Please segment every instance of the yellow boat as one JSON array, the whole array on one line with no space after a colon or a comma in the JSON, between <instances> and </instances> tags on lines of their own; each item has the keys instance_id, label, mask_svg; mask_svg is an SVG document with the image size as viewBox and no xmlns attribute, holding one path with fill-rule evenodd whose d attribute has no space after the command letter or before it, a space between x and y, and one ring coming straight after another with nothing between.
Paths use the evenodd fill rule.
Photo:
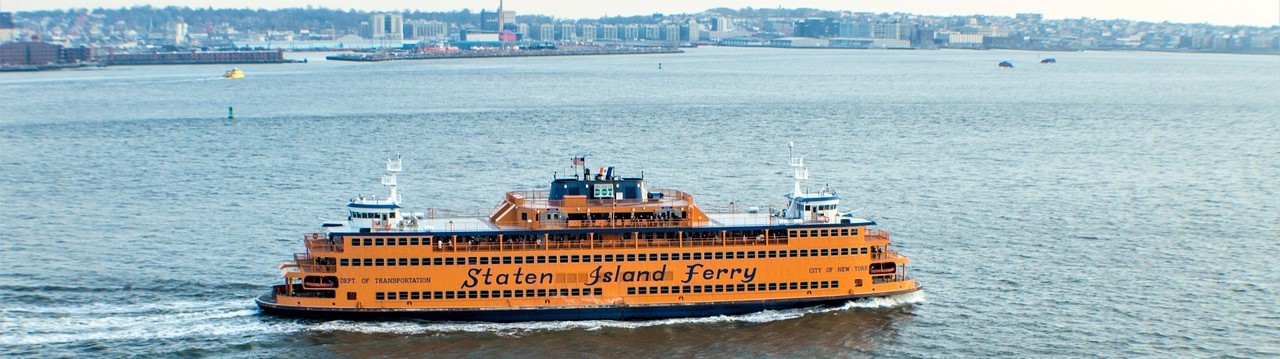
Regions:
<instances>
[{"instance_id":1,"label":"yellow boat","mask_svg":"<svg viewBox=\"0 0 1280 359\"><path fill-rule=\"evenodd\" d=\"M224 73L223 77L229 79L242 79L245 75L243 71L238 68L234 68L229 70Z\"/></svg>"},{"instance_id":2,"label":"yellow boat","mask_svg":"<svg viewBox=\"0 0 1280 359\"><path fill-rule=\"evenodd\" d=\"M732 206L720 212L704 212L689 194L680 190L650 188L643 177L622 177L606 166L593 175L582 157L574 157L575 176L552 179L548 190L510 191L487 216L440 216L434 211L411 213L402 211L396 185L401 159L388 160L382 183L390 188L386 199L355 197L347 205L347 220L323 222L320 232L304 234L305 250L279 266L285 281L255 301L265 313L284 316L353 319L413 319L504 322L550 320L625 320L726 315L815 306L838 306L856 298L888 296L922 290L906 272L907 258L890 249L889 233L875 228L876 222L838 211L839 197L829 189L807 193L801 183L809 177L801 156L788 155L796 183L785 208L764 210Z\"/></svg>"}]
</instances>

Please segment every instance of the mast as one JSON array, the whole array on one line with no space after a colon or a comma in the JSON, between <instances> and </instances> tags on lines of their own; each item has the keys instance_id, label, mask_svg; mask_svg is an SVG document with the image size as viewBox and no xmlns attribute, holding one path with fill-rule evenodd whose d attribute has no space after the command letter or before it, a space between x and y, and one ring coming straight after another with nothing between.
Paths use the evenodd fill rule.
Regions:
<instances>
[{"instance_id":1,"label":"mast","mask_svg":"<svg viewBox=\"0 0 1280 359\"><path fill-rule=\"evenodd\" d=\"M398 155L394 161L390 159L387 160L386 167L387 174L382 176L381 180L382 184L389 187L389 192L388 201L393 204L400 204L400 198L397 192L397 180L398 172L402 171L402 161L401 156Z\"/></svg>"},{"instance_id":2,"label":"mast","mask_svg":"<svg viewBox=\"0 0 1280 359\"><path fill-rule=\"evenodd\" d=\"M808 179L808 171L803 165L804 156L800 155L796 155L793 153L794 141L789 144L789 164L793 169L794 187L791 197L795 199L802 195L802 190L801 185L803 181Z\"/></svg>"}]
</instances>

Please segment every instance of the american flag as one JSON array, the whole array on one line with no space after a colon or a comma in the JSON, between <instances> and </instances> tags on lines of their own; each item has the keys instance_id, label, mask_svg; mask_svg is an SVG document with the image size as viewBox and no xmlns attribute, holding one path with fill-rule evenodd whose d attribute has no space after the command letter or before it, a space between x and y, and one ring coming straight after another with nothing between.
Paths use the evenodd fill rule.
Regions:
<instances>
[{"instance_id":1,"label":"american flag","mask_svg":"<svg viewBox=\"0 0 1280 359\"><path fill-rule=\"evenodd\" d=\"M572 159L572 164L575 166L581 166L585 165L585 158L582 156L577 156Z\"/></svg>"}]
</instances>

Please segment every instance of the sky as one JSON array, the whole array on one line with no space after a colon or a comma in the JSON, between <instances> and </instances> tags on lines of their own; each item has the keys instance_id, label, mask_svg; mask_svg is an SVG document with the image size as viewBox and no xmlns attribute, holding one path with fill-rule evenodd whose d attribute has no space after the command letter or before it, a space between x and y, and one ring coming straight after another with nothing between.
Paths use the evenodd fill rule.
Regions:
<instances>
[{"instance_id":1,"label":"sky","mask_svg":"<svg viewBox=\"0 0 1280 359\"><path fill-rule=\"evenodd\" d=\"M1280 26L1280 0L916 0L866 0L862 1L840 0L644 0L510 0L504 7L520 14L539 14L568 19L634 15L696 13L710 8L725 7L735 9L747 7L760 8L813 8L825 10L845 10L859 12L900 12L928 15L983 15L1012 16L1018 13L1042 13L1046 19L1078 18L1085 17L1100 19L1125 19L1154 22L1205 23L1222 25ZM445 11L468 9L472 11L497 8L498 0L363 0L221 0L215 1L169 0L0 0L0 11L17 11L80 8L117 8L148 4L159 7L171 5L197 7L269 9L312 6L330 8L391 11L398 10Z\"/></svg>"}]
</instances>

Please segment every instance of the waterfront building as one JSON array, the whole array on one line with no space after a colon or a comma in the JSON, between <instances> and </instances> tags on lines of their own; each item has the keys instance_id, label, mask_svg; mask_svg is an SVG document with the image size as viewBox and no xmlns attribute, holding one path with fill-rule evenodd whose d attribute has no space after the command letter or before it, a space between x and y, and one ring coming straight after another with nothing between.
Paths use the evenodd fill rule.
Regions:
<instances>
[{"instance_id":1,"label":"waterfront building","mask_svg":"<svg viewBox=\"0 0 1280 359\"><path fill-rule=\"evenodd\" d=\"M583 24L579 26L578 38L582 40L587 41L594 40L596 37L596 27L591 24Z\"/></svg>"},{"instance_id":2,"label":"waterfront building","mask_svg":"<svg viewBox=\"0 0 1280 359\"><path fill-rule=\"evenodd\" d=\"M13 22L12 13L6 12L0 12L0 43L14 41L17 37L17 30Z\"/></svg>"},{"instance_id":3,"label":"waterfront building","mask_svg":"<svg viewBox=\"0 0 1280 359\"><path fill-rule=\"evenodd\" d=\"M448 36L448 27L445 23L437 21L421 20L406 21L404 27L404 39L446 39Z\"/></svg>"},{"instance_id":4,"label":"waterfront building","mask_svg":"<svg viewBox=\"0 0 1280 359\"><path fill-rule=\"evenodd\" d=\"M62 46L58 45L41 42L11 42L9 43L0 44L0 65L45 65L58 63L62 52Z\"/></svg>"},{"instance_id":5,"label":"waterfront building","mask_svg":"<svg viewBox=\"0 0 1280 359\"><path fill-rule=\"evenodd\" d=\"M399 40L404 38L403 29L403 17L399 14L376 14L371 16L370 24L371 28L370 34L372 39L380 39Z\"/></svg>"},{"instance_id":6,"label":"waterfront building","mask_svg":"<svg viewBox=\"0 0 1280 359\"><path fill-rule=\"evenodd\" d=\"M564 41L574 41L576 38L576 33L574 24L570 23L561 23L558 27L557 36L557 40Z\"/></svg>"},{"instance_id":7,"label":"waterfront building","mask_svg":"<svg viewBox=\"0 0 1280 359\"><path fill-rule=\"evenodd\" d=\"M622 25L619 34L619 40L638 40L640 37L640 29L638 25L634 24L629 24L625 25Z\"/></svg>"},{"instance_id":8,"label":"waterfront building","mask_svg":"<svg viewBox=\"0 0 1280 359\"><path fill-rule=\"evenodd\" d=\"M597 38L605 40L619 40L619 34L617 26L613 25L605 24L597 27Z\"/></svg>"},{"instance_id":9,"label":"waterfront building","mask_svg":"<svg viewBox=\"0 0 1280 359\"><path fill-rule=\"evenodd\" d=\"M555 26L552 24L541 24L537 26L532 28L533 32L532 37L537 40L546 41L555 41Z\"/></svg>"},{"instance_id":10,"label":"waterfront building","mask_svg":"<svg viewBox=\"0 0 1280 359\"><path fill-rule=\"evenodd\" d=\"M177 47L186 47L188 40L188 25L179 17L175 23L171 26L172 44Z\"/></svg>"}]
</instances>

